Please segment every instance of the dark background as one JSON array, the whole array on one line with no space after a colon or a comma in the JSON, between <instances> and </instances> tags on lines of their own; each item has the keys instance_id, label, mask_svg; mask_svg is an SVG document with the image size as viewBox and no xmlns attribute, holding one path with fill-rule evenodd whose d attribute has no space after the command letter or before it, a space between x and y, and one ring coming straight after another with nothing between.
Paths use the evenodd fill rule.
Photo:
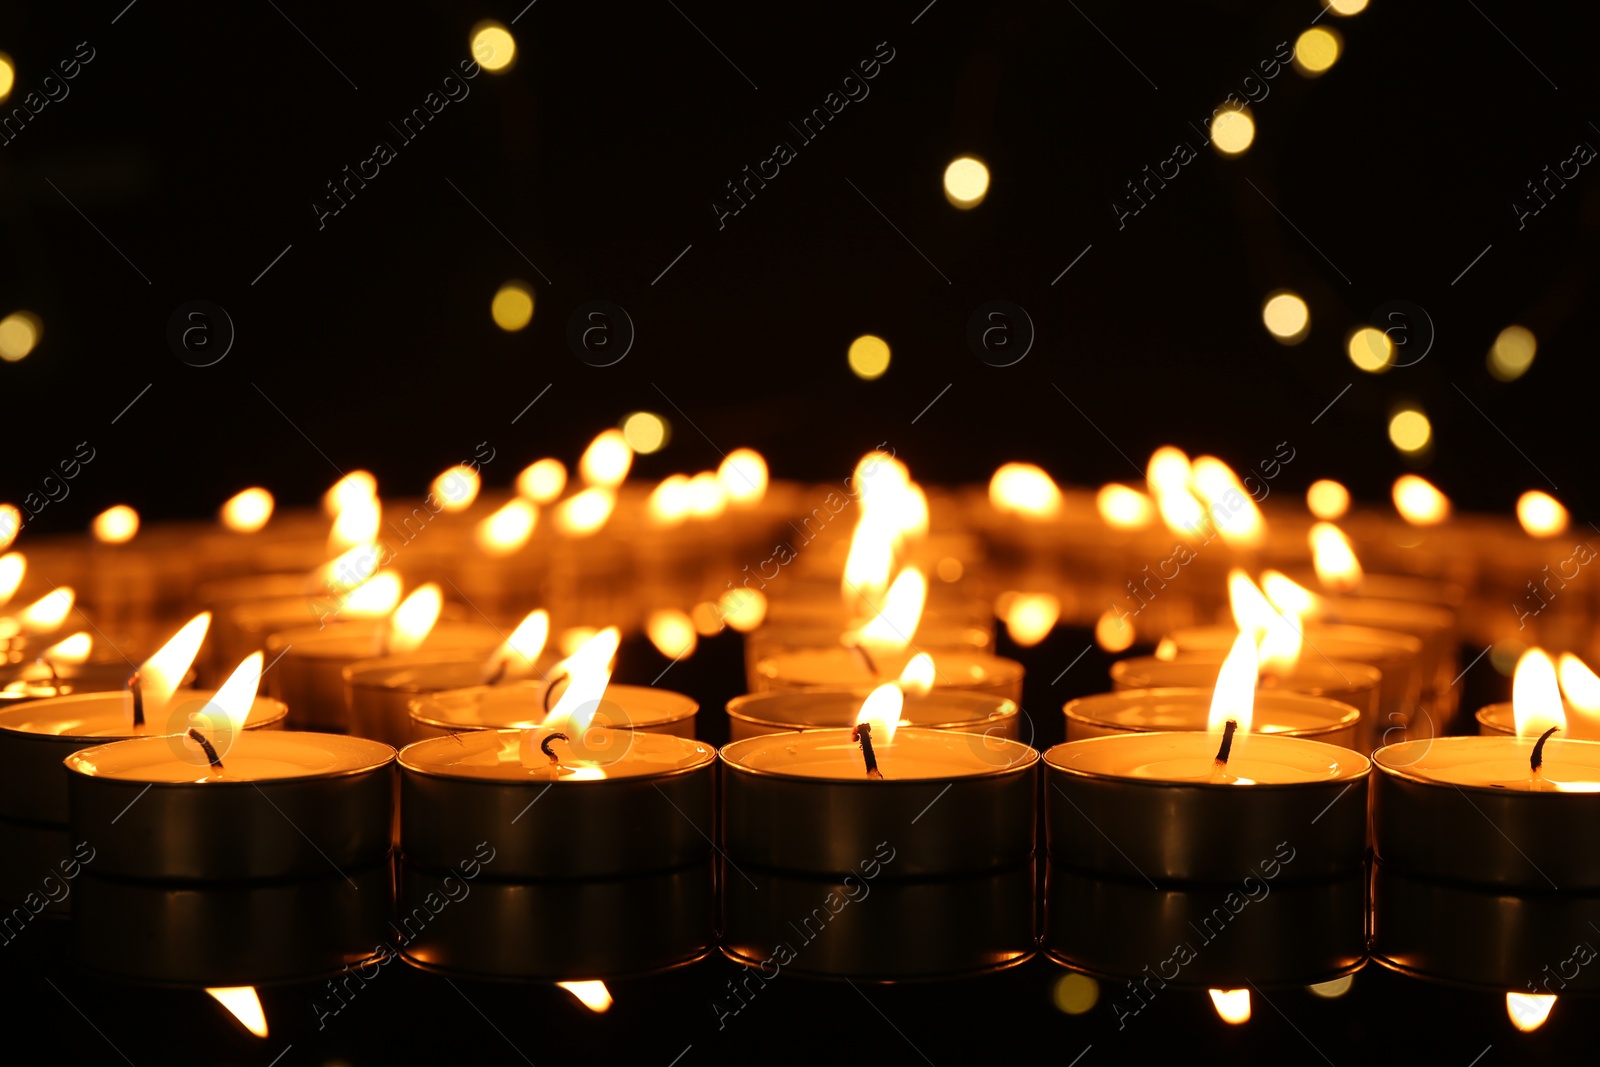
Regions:
<instances>
[{"instance_id":1,"label":"dark background","mask_svg":"<svg viewBox=\"0 0 1600 1067\"><path fill-rule=\"evenodd\" d=\"M708 468L738 444L763 449L778 476L838 479L865 449L887 439L925 483L983 480L1005 459L1039 460L1064 482L1134 479L1153 447L1169 441L1249 467L1287 439L1298 452L1285 489L1334 475L1375 501L1408 463L1386 441L1386 416L1403 399L1424 405L1438 443L1426 472L1464 507L1502 510L1535 485L1586 511L1597 184L1587 168L1519 231L1511 200L1580 141L1600 145L1587 40L1556 11L1521 5L1377 3L1355 18L1319 17L1345 37L1338 65L1315 80L1284 66L1255 105L1256 143L1231 160L1204 145L1196 127L1319 13L1318 4L934 4L854 5L574 4L543 0L521 13L515 69L479 76L408 145L390 130L465 57L474 22L517 17L517 8L429 3L337 10L304 3L0 5L0 45L18 67L12 107L83 40L96 57L0 154L0 313L24 307L44 318L44 341L24 362L0 365L7 445L0 499L18 500L84 438L99 450L69 499L39 516L40 531L76 529L107 504L128 501L150 517L205 514L243 485L266 484L286 504L309 501L345 468L370 467L390 494L420 492L433 474L487 439L508 459L485 472L498 485L541 453L573 460L592 434L641 407L671 419L673 444L635 467L641 477ZM1422 308L1435 337L1425 360L1375 377L1355 370L1342 351L1347 332L1396 299ZM1033 351L1011 368L983 364L965 343L968 315L991 298L1024 306L1038 329ZM626 307L639 336L626 360L606 369L581 363L565 341L572 310L595 298ZM165 341L169 316L195 298L225 307L238 332L231 354L208 369L182 364ZM883 40L896 56L815 141L801 146L789 129ZM783 138L799 156L719 231L711 200ZM1182 140L1199 155L1120 231L1110 202ZM1295 348L1275 343L1259 322L1261 300L1279 286L1298 290L1312 307L1311 336ZM383 139L398 157L320 229L311 203ZM1483 359L1497 331L1517 321L1539 336L1534 368L1511 385L1489 378ZM994 176L986 203L961 213L942 196L942 169L961 152L986 158ZM494 290L512 276L533 282L538 306L530 328L508 335L487 314ZM891 342L895 361L883 379L859 382L843 358L851 338L870 330ZM1425 347L1428 325L1412 313L1407 338ZM553 388L514 426L510 422L548 383Z\"/></svg>"}]
</instances>

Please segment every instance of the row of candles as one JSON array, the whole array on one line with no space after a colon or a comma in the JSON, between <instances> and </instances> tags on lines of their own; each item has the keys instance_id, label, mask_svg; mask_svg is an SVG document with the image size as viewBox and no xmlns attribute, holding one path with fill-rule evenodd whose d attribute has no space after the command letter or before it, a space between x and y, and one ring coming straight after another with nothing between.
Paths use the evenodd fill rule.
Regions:
<instances>
[{"instance_id":1,"label":"row of candles","mask_svg":"<svg viewBox=\"0 0 1600 1067\"><path fill-rule=\"evenodd\" d=\"M1542 652L1523 657L1511 707L1480 712L1483 730L1516 736L1435 738L1450 716L1457 627L1448 583L1370 574L1349 582L1324 561L1355 556L1353 543L1331 523L1310 527L1317 579L1231 570L1225 583L1235 625L1183 627L1165 635L1153 656L1123 661L1112 674L1118 691L1067 705L1067 742L1042 754L1019 739L1022 666L991 653L992 638L959 593L964 530L931 527L928 498L897 459L875 452L852 475L859 512L843 564L842 597L813 576L838 556L797 569L762 628L746 636L751 693L728 706L733 741L719 750L693 739L694 699L657 688L608 685L621 634L615 626L573 633L564 657L548 654L549 614L534 611L512 630L449 619L439 585L424 583L407 596L366 537L380 508L373 483L348 478L328 494L335 528L315 577L338 603L317 625L270 630L284 603L233 601L221 609L260 643L213 691L181 691L212 619L200 614L135 671L67 667L84 643L77 635L35 654L60 624L37 602L0 625L23 675L4 688L16 707L0 713L0 816L95 843L95 877L218 885L371 869L397 845L403 864L425 880L493 842L493 880L521 886L647 878L653 898L698 885L718 825L725 953L755 967L772 962L780 914L750 896L762 886L806 915L819 880L845 895L869 862L900 895L927 894L929 878L950 889L939 907L966 907L1003 881L1007 910L1030 914L1040 778L1051 867L1070 874L1194 887L1240 882L1278 849L1284 886L1359 874L1369 845L1391 877L1522 890L1600 890L1600 864L1571 837L1600 813L1600 745L1584 740L1600 681L1570 654L1559 671L1578 729L1569 732L1555 666ZM1010 916L930 951L916 923L880 921L843 913L851 934L797 970L868 977L944 974L1011 964L1033 954L1034 929ZM546 966L507 956L502 930L458 926L459 943L408 952L414 964L462 972ZM1151 462L1153 506L1182 519L1171 454ZM1220 494L1214 467L1182 457L1184 489L1198 508ZM748 520L762 515L766 467L751 453L731 479L761 486L742 498ZM717 621L739 619L761 595L746 582L720 601ZM17 552L0 559L0 606L20 586L25 564ZM1037 497L1048 476L1001 469L991 495L1020 478ZM1040 537L1060 510L1033 505L1033 525L995 527ZM1090 971L1067 937L1046 936L1053 956ZM727 534L711 525L681 546L690 555ZM707 613L681 613L679 649ZM1052 552L1070 555L1071 538L1046 537ZM1349 952L1315 978L1349 971ZM621 476L599 489L614 507ZM668 946L685 959L704 945ZM581 951L558 964L583 969Z\"/></svg>"}]
</instances>

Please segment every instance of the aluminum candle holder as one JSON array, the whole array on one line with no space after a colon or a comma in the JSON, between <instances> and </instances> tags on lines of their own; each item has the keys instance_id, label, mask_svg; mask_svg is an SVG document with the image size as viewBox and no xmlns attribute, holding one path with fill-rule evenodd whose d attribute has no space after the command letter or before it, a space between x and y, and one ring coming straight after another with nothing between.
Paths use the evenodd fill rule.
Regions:
<instances>
[{"instance_id":1,"label":"aluminum candle holder","mask_svg":"<svg viewBox=\"0 0 1600 1067\"><path fill-rule=\"evenodd\" d=\"M833 689L817 689L748 694L734 698L727 705L731 740L737 741L761 735L803 730L850 728L871 687ZM924 695L905 693L901 721L908 726L968 733L987 734L1013 741L1020 740L1021 722L1019 705L1010 699L943 689Z\"/></svg>"},{"instance_id":2,"label":"aluminum candle holder","mask_svg":"<svg viewBox=\"0 0 1600 1067\"><path fill-rule=\"evenodd\" d=\"M1241 988L1247 984L1305 986L1355 972L1365 963L1366 913L1366 874L1359 870L1333 880L1280 884L1276 878L1293 869L1294 859L1283 864L1282 855L1268 852L1237 883L1201 886L1158 885L1085 876L1053 866L1047 880L1045 949L1051 959L1071 969L1114 980L1129 980L1147 996L1168 985L1180 988ZM1113 1011L1127 999L1114 989L1108 991ZM1141 1002L1135 998L1126 1006L1136 1011Z\"/></svg>"},{"instance_id":3,"label":"aluminum candle holder","mask_svg":"<svg viewBox=\"0 0 1600 1067\"><path fill-rule=\"evenodd\" d=\"M839 646L776 653L758 662L755 667L756 692L828 687L871 685L896 678L919 649L914 647L890 654L877 653L874 662L876 671L869 669L857 649ZM1024 669L1017 661L977 651L930 652L936 667L935 687L987 694L1020 701Z\"/></svg>"},{"instance_id":4,"label":"aluminum candle holder","mask_svg":"<svg viewBox=\"0 0 1600 1067\"><path fill-rule=\"evenodd\" d=\"M1284 842L1297 856L1281 877L1287 882L1346 875L1361 868L1366 853L1368 760L1352 750L1307 739L1255 733L1237 735L1228 769L1252 784L1206 781L1219 742L1217 733L1162 732L1106 736L1059 744L1045 753L1047 835L1050 861L1060 867L1121 879L1221 883L1237 883Z\"/></svg>"},{"instance_id":5,"label":"aluminum candle holder","mask_svg":"<svg viewBox=\"0 0 1600 1067\"><path fill-rule=\"evenodd\" d=\"M1496 737L1448 737L1386 746L1373 755L1372 843L1377 859L1391 871L1419 878L1542 892L1557 887L1564 892L1600 892L1600 742L1550 739L1543 750L1543 764L1537 782L1530 770L1534 738Z\"/></svg>"},{"instance_id":6,"label":"aluminum candle holder","mask_svg":"<svg viewBox=\"0 0 1600 1067\"><path fill-rule=\"evenodd\" d=\"M69 816L67 781L61 765L68 756L80 750L130 738L180 734L189 727L189 714L199 711L215 692L180 689L170 701L167 712L148 721L146 730L136 732L131 722L127 693L110 691L32 701L0 712L0 817L65 825ZM288 710L283 703L259 697L253 703L245 725L245 730L282 730Z\"/></svg>"},{"instance_id":7,"label":"aluminum candle holder","mask_svg":"<svg viewBox=\"0 0 1600 1067\"><path fill-rule=\"evenodd\" d=\"M57 664L54 676L47 667L35 661L0 668L0 708L12 707L25 701L124 689L133 669L120 658L115 662L92 662L80 664Z\"/></svg>"},{"instance_id":8,"label":"aluminum candle holder","mask_svg":"<svg viewBox=\"0 0 1600 1067\"><path fill-rule=\"evenodd\" d=\"M1475 715L1479 735L1489 736L1498 735L1517 736L1513 703L1508 701L1484 706ZM1571 705L1565 705L1564 710L1568 727L1556 736L1569 740L1600 741L1600 723L1593 714L1574 710Z\"/></svg>"},{"instance_id":9,"label":"aluminum candle holder","mask_svg":"<svg viewBox=\"0 0 1600 1067\"><path fill-rule=\"evenodd\" d=\"M175 746L186 743L181 737L138 738L85 749L66 758L72 839L91 842L98 852L93 866L97 876L164 881L216 881L321 877L332 867L348 869L371 864L390 852L394 811L395 751L387 745L347 736L289 731L250 731L236 735L219 771L191 763Z\"/></svg>"},{"instance_id":10,"label":"aluminum candle holder","mask_svg":"<svg viewBox=\"0 0 1600 1067\"><path fill-rule=\"evenodd\" d=\"M492 868L497 880L570 879L617 877L682 867L708 860L712 846L704 832L712 826L715 752L710 746L671 735L607 730L621 749L603 768L604 776L551 778L516 761L525 730L497 730L418 741L401 751L401 850L407 862L420 867L445 870L480 841L491 841L498 852ZM497 753L483 747L490 734Z\"/></svg>"},{"instance_id":11,"label":"aluminum candle holder","mask_svg":"<svg viewBox=\"0 0 1600 1067\"><path fill-rule=\"evenodd\" d=\"M1313 654L1301 658L1287 675L1267 674L1258 680L1259 694L1286 692L1326 698L1350 705L1360 710L1364 719L1373 720L1379 716L1379 696L1382 674L1378 668L1353 661L1329 661ZM1110 674L1114 690L1172 688L1213 688L1223 658L1190 654L1171 660L1150 656L1131 657L1112 663Z\"/></svg>"},{"instance_id":12,"label":"aluminum candle holder","mask_svg":"<svg viewBox=\"0 0 1600 1067\"><path fill-rule=\"evenodd\" d=\"M521 728L536 725L544 719L547 681L521 681L503 685L446 690L413 698L408 705L413 732L420 738L430 738L467 730ZM640 686L608 685L595 713L593 726L647 733L668 734L692 740L699 704L688 696L667 690Z\"/></svg>"},{"instance_id":13,"label":"aluminum candle holder","mask_svg":"<svg viewBox=\"0 0 1600 1067\"><path fill-rule=\"evenodd\" d=\"M398 926L409 931L415 916L416 936L408 937L402 951L407 962L425 971L477 979L552 982L622 978L656 972L700 960L715 941L712 927L714 892L711 862L705 861L678 869L613 879L507 881L493 878L504 851L500 850L482 878L463 884L454 900L438 873L400 861Z\"/></svg>"},{"instance_id":14,"label":"aluminum candle holder","mask_svg":"<svg viewBox=\"0 0 1600 1067\"><path fill-rule=\"evenodd\" d=\"M1119 734L1170 731L1205 731L1214 692L1211 688L1128 689L1076 699L1064 705L1068 741ZM1361 712L1339 701L1287 692L1256 692L1251 730L1256 734L1301 737L1354 749Z\"/></svg>"},{"instance_id":15,"label":"aluminum candle holder","mask_svg":"<svg viewBox=\"0 0 1600 1067\"><path fill-rule=\"evenodd\" d=\"M820 621L784 622L778 618L788 600L778 599L773 602L768 621L744 638L746 680L752 692L759 692L766 688L760 665L775 658L807 650L829 649L838 644L842 633L854 624L842 616L824 625ZM927 652L936 658L949 654L994 654L993 614L986 609L981 620L969 620L964 617L946 619L930 607L920 621L914 636L915 651ZM865 665L859 663L845 668L852 671ZM832 684L850 684L849 678Z\"/></svg>"},{"instance_id":16,"label":"aluminum candle holder","mask_svg":"<svg viewBox=\"0 0 1600 1067\"><path fill-rule=\"evenodd\" d=\"M399 748L417 739L410 716L410 705L419 696L441 691L479 686L484 682L484 662L494 651L494 645L483 649L454 652L425 652L358 661L344 667L341 672L351 732L355 735L385 742Z\"/></svg>"}]
</instances>

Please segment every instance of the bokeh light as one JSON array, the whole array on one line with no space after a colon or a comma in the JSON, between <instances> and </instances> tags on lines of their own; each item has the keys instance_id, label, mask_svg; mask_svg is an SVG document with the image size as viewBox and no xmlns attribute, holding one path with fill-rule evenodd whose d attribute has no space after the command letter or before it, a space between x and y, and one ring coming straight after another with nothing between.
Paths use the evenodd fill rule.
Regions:
<instances>
[{"instance_id":1,"label":"bokeh light","mask_svg":"<svg viewBox=\"0 0 1600 1067\"><path fill-rule=\"evenodd\" d=\"M237 532L250 533L262 529L270 519L274 509L274 499L271 493L264 488L252 487L239 492L224 503L220 511L221 522L229 529Z\"/></svg>"},{"instance_id":2,"label":"bokeh light","mask_svg":"<svg viewBox=\"0 0 1600 1067\"><path fill-rule=\"evenodd\" d=\"M534 311L534 298L532 289L527 283L513 279L505 283L496 293L491 304L491 315L497 326L508 332L516 332L526 327L531 321Z\"/></svg>"},{"instance_id":3,"label":"bokeh light","mask_svg":"<svg viewBox=\"0 0 1600 1067\"><path fill-rule=\"evenodd\" d=\"M516 485L518 494L536 503L543 504L549 503L559 498L565 487L567 479L566 467L559 461L553 458L542 458L531 464L518 475Z\"/></svg>"},{"instance_id":4,"label":"bokeh light","mask_svg":"<svg viewBox=\"0 0 1600 1067\"><path fill-rule=\"evenodd\" d=\"M1213 146L1221 153L1228 156L1237 155L1247 150L1253 142L1255 131L1253 119L1247 109L1235 108L1218 112L1212 119L1210 129Z\"/></svg>"},{"instance_id":5,"label":"bokeh light","mask_svg":"<svg viewBox=\"0 0 1600 1067\"><path fill-rule=\"evenodd\" d=\"M653 413L640 411L631 414L624 420L622 431L624 438L631 449L638 454L650 454L660 450L669 439L669 426L663 418Z\"/></svg>"},{"instance_id":6,"label":"bokeh light","mask_svg":"<svg viewBox=\"0 0 1600 1067\"><path fill-rule=\"evenodd\" d=\"M1518 378L1528 370L1535 356L1537 345L1535 336L1530 330L1518 325L1511 325L1501 331L1492 345L1488 358L1488 368L1492 376L1501 381L1508 382Z\"/></svg>"},{"instance_id":7,"label":"bokeh light","mask_svg":"<svg viewBox=\"0 0 1600 1067\"><path fill-rule=\"evenodd\" d=\"M1295 42L1294 64L1299 73L1308 77L1315 77L1325 72L1333 66L1341 54L1342 43L1338 34L1330 28L1315 26L1303 31Z\"/></svg>"},{"instance_id":8,"label":"bokeh light","mask_svg":"<svg viewBox=\"0 0 1600 1067\"><path fill-rule=\"evenodd\" d=\"M1088 1012L1097 1002L1099 994L1099 986L1096 980L1085 975L1069 972L1058 979L1053 988L1052 999L1058 1010L1070 1015L1078 1015Z\"/></svg>"},{"instance_id":9,"label":"bokeh light","mask_svg":"<svg viewBox=\"0 0 1600 1067\"><path fill-rule=\"evenodd\" d=\"M0 320L0 360L15 362L25 358L35 347L42 336L42 323L38 316L26 311L16 311Z\"/></svg>"},{"instance_id":10,"label":"bokeh light","mask_svg":"<svg viewBox=\"0 0 1600 1067\"><path fill-rule=\"evenodd\" d=\"M1347 340L1347 352L1350 359L1358 368L1371 373L1380 373L1386 370L1393 355L1393 345L1385 333L1373 327L1364 326L1354 331Z\"/></svg>"},{"instance_id":11,"label":"bokeh light","mask_svg":"<svg viewBox=\"0 0 1600 1067\"><path fill-rule=\"evenodd\" d=\"M1431 441L1431 424L1425 414L1418 410L1407 408L1396 412L1390 419L1388 431L1391 442L1403 452L1414 453L1425 449Z\"/></svg>"},{"instance_id":12,"label":"bokeh light","mask_svg":"<svg viewBox=\"0 0 1600 1067\"><path fill-rule=\"evenodd\" d=\"M1294 344L1304 339L1308 332L1309 322L1309 310L1304 300L1292 291L1283 290L1269 296L1262 308L1262 318L1267 329L1274 337L1286 344Z\"/></svg>"},{"instance_id":13,"label":"bokeh light","mask_svg":"<svg viewBox=\"0 0 1600 1067\"><path fill-rule=\"evenodd\" d=\"M851 370L859 378L870 381L881 377L888 369L891 357L889 344L875 335L866 334L856 338L851 344L848 351L848 362Z\"/></svg>"},{"instance_id":14,"label":"bokeh light","mask_svg":"<svg viewBox=\"0 0 1600 1067\"><path fill-rule=\"evenodd\" d=\"M137 534L140 522L138 513L131 507L124 505L116 505L97 515L92 522L92 531L95 538L103 543L120 544L129 541Z\"/></svg>"},{"instance_id":15,"label":"bokeh light","mask_svg":"<svg viewBox=\"0 0 1600 1067\"><path fill-rule=\"evenodd\" d=\"M509 30L497 22L485 21L474 27L471 39L471 51L476 62L485 70L495 74L509 69L516 58L516 43Z\"/></svg>"},{"instance_id":16,"label":"bokeh light","mask_svg":"<svg viewBox=\"0 0 1600 1067\"><path fill-rule=\"evenodd\" d=\"M1319 519L1330 522L1339 519L1348 511L1351 499L1348 490L1339 482L1328 479L1318 479L1307 489L1307 506L1311 513Z\"/></svg>"},{"instance_id":17,"label":"bokeh light","mask_svg":"<svg viewBox=\"0 0 1600 1067\"><path fill-rule=\"evenodd\" d=\"M1568 510L1551 495L1537 490L1531 490L1522 494L1516 505L1516 511L1519 522L1530 536L1543 538L1558 535L1567 529L1569 518Z\"/></svg>"},{"instance_id":18,"label":"bokeh light","mask_svg":"<svg viewBox=\"0 0 1600 1067\"><path fill-rule=\"evenodd\" d=\"M1357 14L1366 9L1369 0L1330 0L1327 6L1335 15L1350 16Z\"/></svg>"},{"instance_id":19,"label":"bokeh light","mask_svg":"<svg viewBox=\"0 0 1600 1067\"><path fill-rule=\"evenodd\" d=\"M1131 617L1120 617L1115 608L1109 608L1098 618L1094 630L1096 644L1105 651L1114 653L1124 651L1133 644L1136 636Z\"/></svg>"},{"instance_id":20,"label":"bokeh light","mask_svg":"<svg viewBox=\"0 0 1600 1067\"><path fill-rule=\"evenodd\" d=\"M989 171L985 164L973 157L963 156L952 161L946 168L943 179L945 195L951 204L960 209L970 209L980 204L986 196L990 181Z\"/></svg>"},{"instance_id":21,"label":"bokeh light","mask_svg":"<svg viewBox=\"0 0 1600 1067\"><path fill-rule=\"evenodd\" d=\"M1326 999L1333 999L1344 995L1350 988L1353 982L1353 976L1347 975L1338 978L1309 986L1307 990L1314 995Z\"/></svg>"},{"instance_id":22,"label":"bokeh light","mask_svg":"<svg viewBox=\"0 0 1600 1067\"><path fill-rule=\"evenodd\" d=\"M9 55L0 51L0 101L4 100L9 94L14 84L15 78L14 64Z\"/></svg>"}]
</instances>

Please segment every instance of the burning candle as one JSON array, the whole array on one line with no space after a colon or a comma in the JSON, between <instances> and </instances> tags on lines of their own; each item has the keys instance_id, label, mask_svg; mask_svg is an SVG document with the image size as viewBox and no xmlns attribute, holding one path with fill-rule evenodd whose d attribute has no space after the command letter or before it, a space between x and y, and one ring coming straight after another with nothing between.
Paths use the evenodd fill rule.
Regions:
<instances>
[{"instance_id":1,"label":"burning candle","mask_svg":"<svg viewBox=\"0 0 1600 1067\"><path fill-rule=\"evenodd\" d=\"M727 704L731 740L736 741L768 734L821 729L849 729L855 725L861 705L871 690L859 687L851 689L816 689L748 694L733 699ZM991 734L1011 740L1019 740L1022 731L1019 705L1007 698L944 689L920 692L906 685L898 726L943 730L974 734Z\"/></svg>"},{"instance_id":2,"label":"burning candle","mask_svg":"<svg viewBox=\"0 0 1600 1067\"><path fill-rule=\"evenodd\" d=\"M1577 657L1569 653L1561 653L1557 675L1563 698L1567 727L1563 735L1568 739L1600 741L1600 679ZM1479 710L1476 716L1480 735L1519 735L1514 701L1487 705ZM1544 673L1544 664L1538 662L1540 657L1548 663L1548 656L1539 649L1528 649L1519 660L1514 676L1514 686L1527 686L1534 675Z\"/></svg>"}]
</instances>

